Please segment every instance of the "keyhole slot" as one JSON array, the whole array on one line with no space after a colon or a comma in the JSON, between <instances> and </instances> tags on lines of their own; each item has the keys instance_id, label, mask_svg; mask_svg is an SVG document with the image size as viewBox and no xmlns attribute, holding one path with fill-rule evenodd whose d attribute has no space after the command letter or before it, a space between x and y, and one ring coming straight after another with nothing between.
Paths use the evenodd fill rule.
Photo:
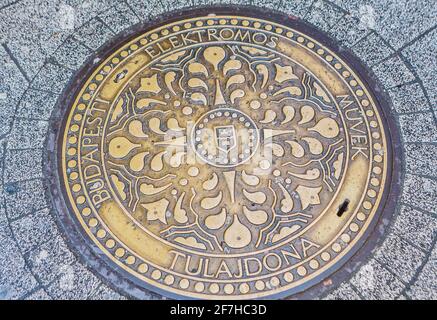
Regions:
<instances>
[{"instance_id":1,"label":"keyhole slot","mask_svg":"<svg viewBox=\"0 0 437 320\"><path fill-rule=\"evenodd\" d=\"M347 198L340 206L337 213L337 216L340 217L348 210L348 206L350 202Z\"/></svg>"}]
</instances>

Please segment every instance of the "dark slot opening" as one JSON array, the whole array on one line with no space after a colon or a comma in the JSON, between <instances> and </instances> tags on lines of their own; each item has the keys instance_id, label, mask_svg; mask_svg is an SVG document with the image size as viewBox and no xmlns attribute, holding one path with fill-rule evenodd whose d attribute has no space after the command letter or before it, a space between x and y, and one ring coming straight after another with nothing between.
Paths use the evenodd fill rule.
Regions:
<instances>
[{"instance_id":1,"label":"dark slot opening","mask_svg":"<svg viewBox=\"0 0 437 320\"><path fill-rule=\"evenodd\" d=\"M337 216L340 217L347 211L348 207L350 201L347 198L340 206L337 213Z\"/></svg>"}]
</instances>

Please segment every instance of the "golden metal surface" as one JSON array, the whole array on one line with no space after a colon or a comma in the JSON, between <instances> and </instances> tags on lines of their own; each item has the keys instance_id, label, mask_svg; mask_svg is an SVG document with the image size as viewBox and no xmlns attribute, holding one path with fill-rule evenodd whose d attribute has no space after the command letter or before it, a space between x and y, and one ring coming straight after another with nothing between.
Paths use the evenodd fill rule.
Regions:
<instances>
[{"instance_id":1,"label":"golden metal surface","mask_svg":"<svg viewBox=\"0 0 437 320\"><path fill-rule=\"evenodd\" d=\"M166 293L199 298L256 298L282 293L317 279L332 268L359 241L378 209L387 171L387 146L380 116L367 89L351 68L328 49L304 34L273 22L244 17L206 16L175 22L143 34L112 53L110 57L101 63L83 86L68 114L62 148L62 171L65 189L74 212L90 239L116 264L140 280Z\"/></svg>"}]
</instances>

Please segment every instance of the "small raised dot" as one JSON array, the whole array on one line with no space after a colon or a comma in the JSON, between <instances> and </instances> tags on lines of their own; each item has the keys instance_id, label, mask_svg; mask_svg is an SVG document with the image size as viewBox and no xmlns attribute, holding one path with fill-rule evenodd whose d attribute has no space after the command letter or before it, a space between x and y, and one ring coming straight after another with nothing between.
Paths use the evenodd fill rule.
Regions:
<instances>
[{"instance_id":1,"label":"small raised dot","mask_svg":"<svg viewBox=\"0 0 437 320\"><path fill-rule=\"evenodd\" d=\"M256 109L260 108L261 104L258 100L252 100L249 105L251 108L256 110Z\"/></svg>"},{"instance_id":2,"label":"small raised dot","mask_svg":"<svg viewBox=\"0 0 437 320\"><path fill-rule=\"evenodd\" d=\"M380 183L379 180L380 179L374 178L371 179L371 184L374 186L379 186Z\"/></svg>"},{"instance_id":3,"label":"small raised dot","mask_svg":"<svg viewBox=\"0 0 437 320\"><path fill-rule=\"evenodd\" d=\"M260 28L261 24L262 23L256 22L254 24L255 29L256 28Z\"/></svg>"},{"instance_id":4,"label":"small raised dot","mask_svg":"<svg viewBox=\"0 0 437 320\"><path fill-rule=\"evenodd\" d=\"M220 21L219 19L219 24L223 25L226 24L226 20L225 19L221 19Z\"/></svg>"},{"instance_id":5,"label":"small raised dot","mask_svg":"<svg viewBox=\"0 0 437 320\"><path fill-rule=\"evenodd\" d=\"M77 172L72 172L69 177L70 177L71 180L76 180L78 177L79 176Z\"/></svg>"},{"instance_id":6,"label":"small raised dot","mask_svg":"<svg viewBox=\"0 0 437 320\"><path fill-rule=\"evenodd\" d=\"M275 287L279 286L280 282L280 280L276 277L272 277L270 280L270 282L271 286Z\"/></svg>"},{"instance_id":7,"label":"small raised dot","mask_svg":"<svg viewBox=\"0 0 437 320\"><path fill-rule=\"evenodd\" d=\"M168 285L172 285L174 282L174 276L172 275L167 275L164 279L164 283Z\"/></svg>"},{"instance_id":8,"label":"small raised dot","mask_svg":"<svg viewBox=\"0 0 437 320\"><path fill-rule=\"evenodd\" d=\"M194 288L196 292L203 292L205 287L203 283L201 282L199 282L195 284Z\"/></svg>"},{"instance_id":9,"label":"small raised dot","mask_svg":"<svg viewBox=\"0 0 437 320\"><path fill-rule=\"evenodd\" d=\"M292 273L290 272L286 272L283 277L285 281L289 283L293 281L294 278Z\"/></svg>"},{"instance_id":10,"label":"small raised dot","mask_svg":"<svg viewBox=\"0 0 437 320\"><path fill-rule=\"evenodd\" d=\"M190 115L192 112L192 108L187 106L186 108L185 106L182 110L182 113L185 115Z\"/></svg>"},{"instance_id":11,"label":"small raised dot","mask_svg":"<svg viewBox=\"0 0 437 320\"><path fill-rule=\"evenodd\" d=\"M100 228L97 232L97 237L101 239L105 237L107 233L106 232L105 230L101 229Z\"/></svg>"},{"instance_id":12,"label":"small raised dot","mask_svg":"<svg viewBox=\"0 0 437 320\"><path fill-rule=\"evenodd\" d=\"M151 277L156 280L160 279L162 274L160 270L155 270L151 273Z\"/></svg>"},{"instance_id":13,"label":"small raised dot","mask_svg":"<svg viewBox=\"0 0 437 320\"><path fill-rule=\"evenodd\" d=\"M207 20L207 24L210 25L214 25L214 20Z\"/></svg>"},{"instance_id":14,"label":"small raised dot","mask_svg":"<svg viewBox=\"0 0 437 320\"><path fill-rule=\"evenodd\" d=\"M305 267L303 266L299 266L297 269L297 273L301 276L305 276L307 273L307 271Z\"/></svg>"},{"instance_id":15,"label":"small raised dot","mask_svg":"<svg viewBox=\"0 0 437 320\"><path fill-rule=\"evenodd\" d=\"M124 256L125 252L125 249L121 248L118 248L117 250L116 248L115 255L120 258Z\"/></svg>"},{"instance_id":16,"label":"small raised dot","mask_svg":"<svg viewBox=\"0 0 437 320\"><path fill-rule=\"evenodd\" d=\"M375 113L371 110L367 110L366 113L366 114L368 117L372 117L374 114Z\"/></svg>"},{"instance_id":17,"label":"small raised dot","mask_svg":"<svg viewBox=\"0 0 437 320\"><path fill-rule=\"evenodd\" d=\"M188 174L193 177L197 176L199 174L199 170L198 168L193 166L194 167L190 167L188 170Z\"/></svg>"},{"instance_id":18,"label":"small raised dot","mask_svg":"<svg viewBox=\"0 0 437 320\"><path fill-rule=\"evenodd\" d=\"M280 171L276 169L276 170L273 171L273 175L277 177L280 176L281 172Z\"/></svg>"},{"instance_id":19,"label":"small raised dot","mask_svg":"<svg viewBox=\"0 0 437 320\"><path fill-rule=\"evenodd\" d=\"M350 72L348 71L343 71L342 73L343 77L347 78L348 77L350 76Z\"/></svg>"},{"instance_id":20,"label":"small raised dot","mask_svg":"<svg viewBox=\"0 0 437 320\"><path fill-rule=\"evenodd\" d=\"M118 64L120 60L118 60L120 59L116 57L112 59L112 63L117 64Z\"/></svg>"},{"instance_id":21,"label":"small raised dot","mask_svg":"<svg viewBox=\"0 0 437 320\"><path fill-rule=\"evenodd\" d=\"M189 280L187 279L181 279L179 283L179 287L183 289L187 289L189 286Z\"/></svg>"},{"instance_id":22,"label":"small raised dot","mask_svg":"<svg viewBox=\"0 0 437 320\"><path fill-rule=\"evenodd\" d=\"M201 27L199 26L203 26L203 22L201 21L196 21L195 25L196 23L196 26Z\"/></svg>"},{"instance_id":23,"label":"small raised dot","mask_svg":"<svg viewBox=\"0 0 437 320\"><path fill-rule=\"evenodd\" d=\"M75 155L76 153L76 149L74 148L69 148L67 152L68 155L71 156Z\"/></svg>"},{"instance_id":24,"label":"small raised dot","mask_svg":"<svg viewBox=\"0 0 437 320\"><path fill-rule=\"evenodd\" d=\"M75 132L79 130L79 126L75 124L71 126L70 130L73 132Z\"/></svg>"},{"instance_id":25,"label":"small raised dot","mask_svg":"<svg viewBox=\"0 0 437 320\"><path fill-rule=\"evenodd\" d=\"M380 155L375 155L374 157L374 161L377 162L381 162L382 160L382 156Z\"/></svg>"},{"instance_id":26,"label":"small raised dot","mask_svg":"<svg viewBox=\"0 0 437 320\"><path fill-rule=\"evenodd\" d=\"M309 262L309 266L314 270L318 268L319 268L319 262L316 260L314 259Z\"/></svg>"},{"instance_id":27,"label":"small raised dot","mask_svg":"<svg viewBox=\"0 0 437 320\"><path fill-rule=\"evenodd\" d=\"M359 226L355 223L351 223L349 227L349 229L353 232L357 232L359 230Z\"/></svg>"},{"instance_id":28,"label":"small raised dot","mask_svg":"<svg viewBox=\"0 0 437 320\"><path fill-rule=\"evenodd\" d=\"M256 289L262 291L260 290L264 290L265 286L265 283L263 281L259 280L257 282L256 280L255 287Z\"/></svg>"},{"instance_id":29,"label":"small raised dot","mask_svg":"<svg viewBox=\"0 0 437 320\"><path fill-rule=\"evenodd\" d=\"M92 218L88 221L88 225L91 227L93 227L97 226L98 222L98 220L94 218Z\"/></svg>"},{"instance_id":30,"label":"small raised dot","mask_svg":"<svg viewBox=\"0 0 437 320\"><path fill-rule=\"evenodd\" d=\"M281 34L283 31L283 29L281 28L276 28L275 31L277 34Z\"/></svg>"},{"instance_id":31,"label":"small raised dot","mask_svg":"<svg viewBox=\"0 0 437 320\"><path fill-rule=\"evenodd\" d=\"M337 243L334 243L332 246L332 250L336 252L340 252L341 250L341 245Z\"/></svg>"},{"instance_id":32,"label":"small raised dot","mask_svg":"<svg viewBox=\"0 0 437 320\"><path fill-rule=\"evenodd\" d=\"M315 46L313 42L308 42L307 44L307 48L308 47L311 49L315 47L313 46Z\"/></svg>"},{"instance_id":33,"label":"small raised dot","mask_svg":"<svg viewBox=\"0 0 437 320\"><path fill-rule=\"evenodd\" d=\"M356 91L357 96L362 96L364 94L363 90L360 89Z\"/></svg>"},{"instance_id":34,"label":"small raised dot","mask_svg":"<svg viewBox=\"0 0 437 320\"><path fill-rule=\"evenodd\" d=\"M351 86L356 86L357 85L357 81L355 80L351 80L350 83Z\"/></svg>"},{"instance_id":35,"label":"small raised dot","mask_svg":"<svg viewBox=\"0 0 437 320\"><path fill-rule=\"evenodd\" d=\"M287 37L292 38L294 34L292 33L294 32L288 31L286 34Z\"/></svg>"},{"instance_id":36,"label":"small raised dot","mask_svg":"<svg viewBox=\"0 0 437 320\"><path fill-rule=\"evenodd\" d=\"M351 239L349 235L347 234L342 234L341 237L340 237L343 242L348 243L349 243Z\"/></svg>"},{"instance_id":37,"label":"small raised dot","mask_svg":"<svg viewBox=\"0 0 437 320\"><path fill-rule=\"evenodd\" d=\"M376 191L371 189L369 189L367 193L368 196L372 198L374 198L376 195Z\"/></svg>"},{"instance_id":38,"label":"small raised dot","mask_svg":"<svg viewBox=\"0 0 437 320\"><path fill-rule=\"evenodd\" d=\"M374 167L372 171L373 171L373 173L377 174L381 174L382 170L380 167Z\"/></svg>"},{"instance_id":39,"label":"small raised dot","mask_svg":"<svg viewBox=\"0 0 437 320\"><path fill-rule=\"evenodd\" d=\"M169 34L169 30L167 29L165 29L161 31L161 33L164 37L165 36Z\"/></svg>"},{"instance_id":40,"label":"small raised dot","mask_svg":"<svg viewBox=\"0 0 437 320\"><path fill-rule=\"evenodd\" d=\"M376 128L378 125L379 124L375 121L371 121L370 124L370 125L372 128Z\"/></svg>"},{"instance_id":41,"label":"small raised dot","mask_svg":"<svg viewBox=\"0 0 437 320\"><path fill-rule=\"evenodd\" d=\"M108 239L110 240L107 240L105 244L106 244L107 247L111 249L112 248L115 246L115 241L112 239Z\"/></svg>"},{"instance_id":42,"label":"small raised dot","mask_svg":"<svg viewBox=\"0 0 437 320\"><path fill-rule=\"evenodd\" d=\"M81 111L84 110L86 107L86 105L82 103L80 104L79 104L77 108L79 108L77 109Z\"/></svg>"},{"instance_id":43,"label":"small raised dot","mask_svg":"<svg viewBox=\"0 0 437 320\"><path fill-rule=\"evenodd\" d=\"M371 209L372 205L371 202L367 201L366 200L363 204L363 207L368 210Z\"/></svg>"},{"instance_id":44,"label":"small raised dot","mask_svg":"<svg viewBox=\"0 0 437 320\"><path fill-rule=\"evenodd\" d=\"M246 283L242 283L241 285L240 283L239 290L242 294L245 294L249 292L250 288L248 284Z\"/></svg>"},{"instance_id":45,"label":"small raised dot","mask_svg":"<svg viewBox=\"0 0 437 320\"><path fill-rule=\"evenodd\" d=\"M303 37L299 36L297 39L298 42L303 43L305 40Z\"/></svg>"},{"instance_id":46,"label":"small raised dot","mask_svg":"<svg viewBox=\"0 0 437 320\"><path fill-rule=\"evenodd\" d=\"M370 103L369 100L364 99L364 100L361 101L362 106L366 107L369 106Z\"/></svg>"},{"instance_id":47,"label":"small raised dot","mask_svg":"<svg viewBox=\"0 0 437 320\"><path fill-rule=\"evenodd\" d=\"M86 200L84 196L80 196L76 199L76 203L79 204L83 204L85 201Z\"/></svg>"},{"instance_id":48,"label":"small raised dot","mask_svg":"<svg viewBox=\"0 0 437 320\"><path fill-rule=\"evenodd\" d=\"M141 273L146 273L148 270L148 265L143 263L138 266L138 271Z\"/></svg>"},{"instance_id":49,"label":"small raised dot","mask_svg":"<svg viewBox=\"0 0 437 320\"><path fill-rule=\"evenodd\" d=\"M329 253L327 252L323 252L321 255L321 259L325 261L325 262L330 260L331 257Z\"/></svg>"},{"instance_id":50,"label":"small raised dot","mask_svg":"<svg viewBox=\"0 0 437 320\"><path fill-rule=\"evenodd\" d=\"M81 185L79 184L74 184L72 188L73 192L79 192L81 189Z\"/></svg>"},{"instance_id":51,"label":"small raised dot","mask_svg":"<svg viewBox=\"0 0 437 320\"><path fill-rule=\"evenodd\" d=\"M342 67L343 66L339 63L337 63L333 66L337 69L341 69Z\"/></svg>"},{"instance_id":52,"label":"small raised dot","mask_svg":"<svg viewBox=\"0 0 437 320\"><path fill-rule=\"evenodd\" d=\"M180 180L179 183L180 185L184 186L188 184L188 180L184 178Z\"/></svg>"},{"instance_id":53,"label":"small raised dot","mask_svg":"<svg viewBox=\"0 0 437 320\"><path fill-rule=\"evenodd\" d=\"M233 25L237 25L238 24L238 20L236 19L231 19L230 23Z\"/></svg>"},{"instance_id":54,"label":"small raised dot","mask_svg":"<svg viewBox=\"0 0 437 320\"><path fill-rule=\"evenodd\" d=\"M364 213L360 212L357 214L357 219L361 221L364 221L366 219L366 215Z\"/></svg>"},{"instance_id":55,"label":"small raised dot","mask_svg":"<svg viewBox=\"0 0 437 320\"><path fill-rule=\"evenodd\" d=\"M317 52L319 55L323 55L324 54L324 50L322 49L318 49Z\"/></svg>"},{"instance_id":56,"label":"small raised dot","mask_svg":"<svg viewBox=\"0 0 437 320\"><path fill-rule=\"evenodd\" d=\"M159 39L157 38L159 37L158 34L155 33L153 34L149 37L153 40Z\"/></svg>"},{"instance_id":57,"label":"small raised dot","mask_svg":"<svg viewBox=\"0 0 437 320\"><path fill-rule=\"evenodd\" d=\"M224 292L227 294L232 294L234 291L234 286L231 284L226 284L224 287Z\"/></svg>"},{"instance_id":58,"label":"small raised dot","mask_svg":"<svg viewBox=\"0 0 437 320\"><path fill-rule=\"evenodd\" d=\"M220 288L219 289L219 285L215 283L211 284L209 287L209 291L214 294L218 293Z\"/></svg>"},{"instance_id":59,"label":"small raised dot","mask_svg":"<svg viewBox=\"0 0 437 320\"><path fill-rule=\"evenodd\" d=\"M247 20L243 20L242 23L243 26L249 26L250 22Z\"/></svg>"},{"instance_id":60,"label":"small raised dot","mask_svg":"<svg viewBox=\"0 0 437 320\"><path fill-rule=\"evenodd\" d=\"M96 80L99 81L103 80L104 76L100 74L99 74L97 75L96 76Z\"/></svg>"},{"instance_id":61,"label":"small raised dot","mask_svg":"<svg viewBox=\"0 0 437 320\"><path fill-rule=\"evenodd\" d=\"M173 31L177 32L180 31L180 27L178 26L173 26L172 30L173 28Z\"/></svg>"},{"instance_id":62,"label":"small raised dot","mask_svg":"<svg viewBox=\"0 0 437 320\"><path fill-rule=\"evenodd\" d=\"M126 262L129 266L130 265L134 264L136 259L135 258L134 256L129 256L126 258Z\"/></svg>"},{"instance_id":63,"label":"small raised dot","mask_svg":"<svg viewBox=\"0 0 437 320\"><path fill-rule=\"evenodd\" d=\"M373 131L372 136L374 139L379 139L380 138L380 134L378 132L374 132Z\"/></svg>"},{"instance_id":64,"label":"small raised dot","mask_svg":"<svg viewBox=\"0 0 437 320\"><path fill-rule=\"evenodd\" d=\"M331 62L333 59L334 58L330 55L327 55L325 59L329 62Z\"/></svg>"},{"instance_id":65,"label":"small raised dot","mask_svg":"<svg viewBox=\"0 0 437 320\"><path fill-rule=\"evenodd\" d=\"M138 49L138 45L136 44L132 44L130 47L130 49L134 51ZM168 35L168 31L167 29L167 33Z\"/></svg>"},{"instance_id":66,"label":"small raised dot","mask_svg":"<svg viewBox=\"0 0 437 320\"><path fill-rule=\"evenodd\" d=\"M82 211L82 215L85 216L89 216L91 213L91 209L88 207L84 208Z\"/></svg>"},{"instance_id":67,"label":"small raised dot","mask_svg":"<svg viewBox=\"0 0 437 320\"><path fill-rule=\"evenodd\" d=\"M68 167L72 168L76 167L77 163L75 160L70 160L68 163Z\"/></svg>"}]
</instances>

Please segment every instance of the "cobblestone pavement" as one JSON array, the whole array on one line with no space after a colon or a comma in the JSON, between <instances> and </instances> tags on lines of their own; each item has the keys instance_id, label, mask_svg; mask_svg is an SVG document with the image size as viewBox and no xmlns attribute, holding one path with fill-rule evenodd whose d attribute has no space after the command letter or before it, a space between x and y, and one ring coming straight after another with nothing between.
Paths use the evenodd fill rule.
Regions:
<instances>
[{"instance_id":1,"label":"cobblestone pavement","mask_svg":"<svg viewBox=\"0 0 437 320\"><path fill-rule=\"evenodd\" d=\"M84 265L67 246L57 226L45 194L46 184L43 173L43 159L49 118L60 93L72 75L93 52L114 35L139 22L175 9L213 3L250 4L273 9L297 16L313 24L350 49L371 69L392 100L393 112L400 131L404 158L401 186L401 200L391 220L382 222L387 227L385 239L362 264L352 277L333 291L321 297L327 299L437 299L437 120L437 4L435 0L282 0L243 1L95 0L0 0L0 225L0 299L120 299L129 298L113 290Z\"/></svg>"}]
</instances>

